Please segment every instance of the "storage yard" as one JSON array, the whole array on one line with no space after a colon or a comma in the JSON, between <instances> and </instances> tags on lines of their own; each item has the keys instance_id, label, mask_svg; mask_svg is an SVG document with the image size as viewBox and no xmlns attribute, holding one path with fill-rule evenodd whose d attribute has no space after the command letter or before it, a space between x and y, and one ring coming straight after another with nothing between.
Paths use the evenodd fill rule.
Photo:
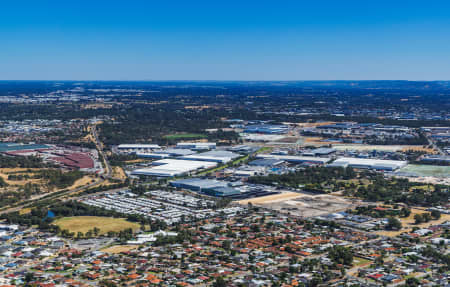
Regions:
<instances>
[{"instance_id":1,"label":"storage yard","mask_svg":"<svg viewBox=\"0 0 450 287\"><path fill-rule=\"evenodd\" d=\"M205 204L199 202L194 196L182 195L169 197L166 192L157 192L153 191L150 197L136 197L118 193L110 193L103 196L94 196L81 201L85 204L106 209L115 211L124 214L134 214L147 217L156 220L161 220L168 224L172 224L177 222L204 219L216 216L220 214L232 215L238 213L243 212L245 208L237 207L231 207L218 209L214 210L207 207L209 202L205 200Z\"/></svg>"}]
</instances>

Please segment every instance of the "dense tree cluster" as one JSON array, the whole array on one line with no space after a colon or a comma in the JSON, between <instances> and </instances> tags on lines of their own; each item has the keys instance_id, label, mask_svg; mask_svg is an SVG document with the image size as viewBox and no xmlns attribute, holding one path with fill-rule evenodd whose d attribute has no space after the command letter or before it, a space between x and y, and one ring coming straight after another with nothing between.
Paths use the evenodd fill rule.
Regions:
<instances>
[{"instance_id":1,"label":"dense tree cluster","mask_svg":"<svg viewBox=\"0 0 450 287\"><path fill-rule=\"evenodd\" d=\"M333 262L337 264L341 264L349 266L351 266L353 262L353 251L349 248L345 247L337 245L339 246L334 246L329 249L328 252L328 256Z\"/></svg>"},{"instance_id":2,"label":"dense tree cluster","mask_svg":"<svg viewBox=\"0 0 450 287\"><path fill-rule=\"evenodd\" d=\"M288 187L297 188L301 185L306 185L305 189L312 191L323 192L322 186L336 183L337 180L348 180L356 178L357 175L352 168L342 168L320 167L313 167L299 170L295 172L280 175L272 174L265 176L256 176L250 177L248 181L252 183L271 185L276 185Z\"/></svg>"},{"instance_id":3,"label":"dense tree cluster","mask_svg":"<svg viewBox=\"0 0 450 287\"><path fill-rule=\"evenodd\" d=\"M43 162L41 158L34 156L14 156L16 157L1 155L0 153L0 168L42 168L49 167L50 165Z\"/></svg>"},{"instance_id":4,"label":"dense tree cluster","mask_svg":"<svg viewBox=\"0 0 450 287\"><path fill-rule=\"evenodd\" d=\"M434 206L439 205L448 201L448 187L439 185L434 185L434 191L427 190L419 188L413 188L422 184L410 182L406 179L394 178L396 179L386 179L380 175L373 178L372 183L366 186L362 185L358 187L354 195L370 201L383 201L387 203L404 203L409 205L430 206Z\"/></svg>"},{"instance_id":5,"label":"dense tree cluster","mask_svg":"<svg viewBox=\"0 0 450 287\"><path fill-rule=\"evenodd\" d=\"M55 187L59 189L68 187L74 184L75 181L83 177L84 175L82 172L78 171L72 171L64 172L60 170L56 169L46 169L38 171L38 177L41 178L45 179L50 187Z\"/></svg>"}]
</instances>

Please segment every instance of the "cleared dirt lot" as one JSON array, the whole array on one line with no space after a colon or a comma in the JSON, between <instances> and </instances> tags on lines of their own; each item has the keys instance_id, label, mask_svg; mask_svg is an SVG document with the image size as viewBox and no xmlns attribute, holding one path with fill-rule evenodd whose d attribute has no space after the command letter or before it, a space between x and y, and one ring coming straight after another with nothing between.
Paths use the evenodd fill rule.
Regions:
<instances>
[{"instance_id":1,"label":"cleared dirt lot","mask_svg":"<svg viewBox=\"0 0 450 287\"><path fill-rule=\"evenodd\" d=\"M134 245L115 245L117 246L113 246L100 250L103 252L114 254L118 254L122 252L125 252L136 249L138 247Z\"/></svg>"},{"instance_id":2,"label":"cleared dirt lot","mask_svg":"<svg viewBox=\"0 0 450 287\"><path fill-rule=\"evenodd\" d=\"M354 204L349 200L341 197L330 195L313 195L291 192L287 192L285 193L247 200L240 201L241 204L248 204L249 201L254 205L275 210L286 213L289 213L296 216L307 217L312 217L345 210L351 208Z\"/></svg>"},{"instance_id":3,"label":"cleared dirt lot","mask_svg":"<svg viewBox=\"0 0 450 287\"><path fill-rule=\"evenodd\" d=\"M124 171L121 167L117 166L116 166L114 167L113 168L113 177L125 180L127 177L124 172Z\"/></svg>"},{"instance_id":4,"label":"cleared dirt lot","mask_svg":"<svg viewBox=\"0 0 450 287\"><path fill-rule=\"evenodd\" d=\"M278 194L260 197L242 200L237 203L244 204L249 204L247 203L256 204L264 204L287 200L303 196L304 195L299 193L293 192L287 192L279 194Z\"/></svg>"}]
</instances>

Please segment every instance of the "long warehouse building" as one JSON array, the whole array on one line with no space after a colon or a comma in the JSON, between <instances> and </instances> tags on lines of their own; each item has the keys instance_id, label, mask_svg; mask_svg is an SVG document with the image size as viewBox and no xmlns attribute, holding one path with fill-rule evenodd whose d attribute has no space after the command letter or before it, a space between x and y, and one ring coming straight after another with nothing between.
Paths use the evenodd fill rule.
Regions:
<instances>
[{"instance_id":1,"label":"long warehouse building","mask_svg":"<svg viewBox=\"0 0 450 287\"><path fill-rule=\"evenodd\" d=\"M291 163L302 163L321 164L325 164L332 160L330 159L332 158L324 157L319 157L299 156L284 155L264 154L260 154L256 156L256 158L261 159L273 159L282 160Z\"/></svg>"},{"instance_id":2,"label":"long warehouse building","mask_svg":"<svg viewBox=\"0 0 450 287\"><path fill-rule=\"evenodd\" d=\"M218 164L214 162L198 161L189 160L169 159L161 159L153 162L154 167L138 169L135 170L130 174L135 175L153 176L160 177L170 177L187 174L194 171L201 169L206 169L214 167Z\"/></svg>"},{"instance_id":3,"label":"long warehouse building","mask_svg":"<svg viewBox=\"0 0 450 287\"><path fill-rule=\"evenodd\" d=\"M332 163L327 166L332 167L350 167L364 169L369 169L382 170L391 171L396 170L403 167L407 165L407 161L389 160L374 159L352 158L344 157L336 160Z\"/></svg>"}]
</instances>

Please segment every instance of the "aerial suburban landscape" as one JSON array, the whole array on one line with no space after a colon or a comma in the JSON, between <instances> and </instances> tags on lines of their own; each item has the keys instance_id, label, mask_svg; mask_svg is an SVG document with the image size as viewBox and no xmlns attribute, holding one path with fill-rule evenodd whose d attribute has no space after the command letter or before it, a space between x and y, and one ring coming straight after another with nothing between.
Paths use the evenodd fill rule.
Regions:
<instances>
[{"instance_id":1,"label":"aerial suburban landscape","mask_svg":"<svg viewBox=\"0 0 450 287\"><path fill-rule=\"evenodd\" d=\"M264 82L138 82L2 81L0 85L0 186L0 242L0 284L48 286L149 286L341 286L415 285L445 286L449 275L450 213L449 208L450 164L450 83L446 82Z\"/></svg>"},{"instance_id":2,"label":"aerial suburban landscape","mask_svg":"<svg viewBox=\"0 0 450 287\"><path fill-rule=\"evenodd\" d=\"M0 287L153 287L450 287L450 1L329 0L243 1L65 0L14 0L0 3Z\"/></svg>"}]
</instances>

